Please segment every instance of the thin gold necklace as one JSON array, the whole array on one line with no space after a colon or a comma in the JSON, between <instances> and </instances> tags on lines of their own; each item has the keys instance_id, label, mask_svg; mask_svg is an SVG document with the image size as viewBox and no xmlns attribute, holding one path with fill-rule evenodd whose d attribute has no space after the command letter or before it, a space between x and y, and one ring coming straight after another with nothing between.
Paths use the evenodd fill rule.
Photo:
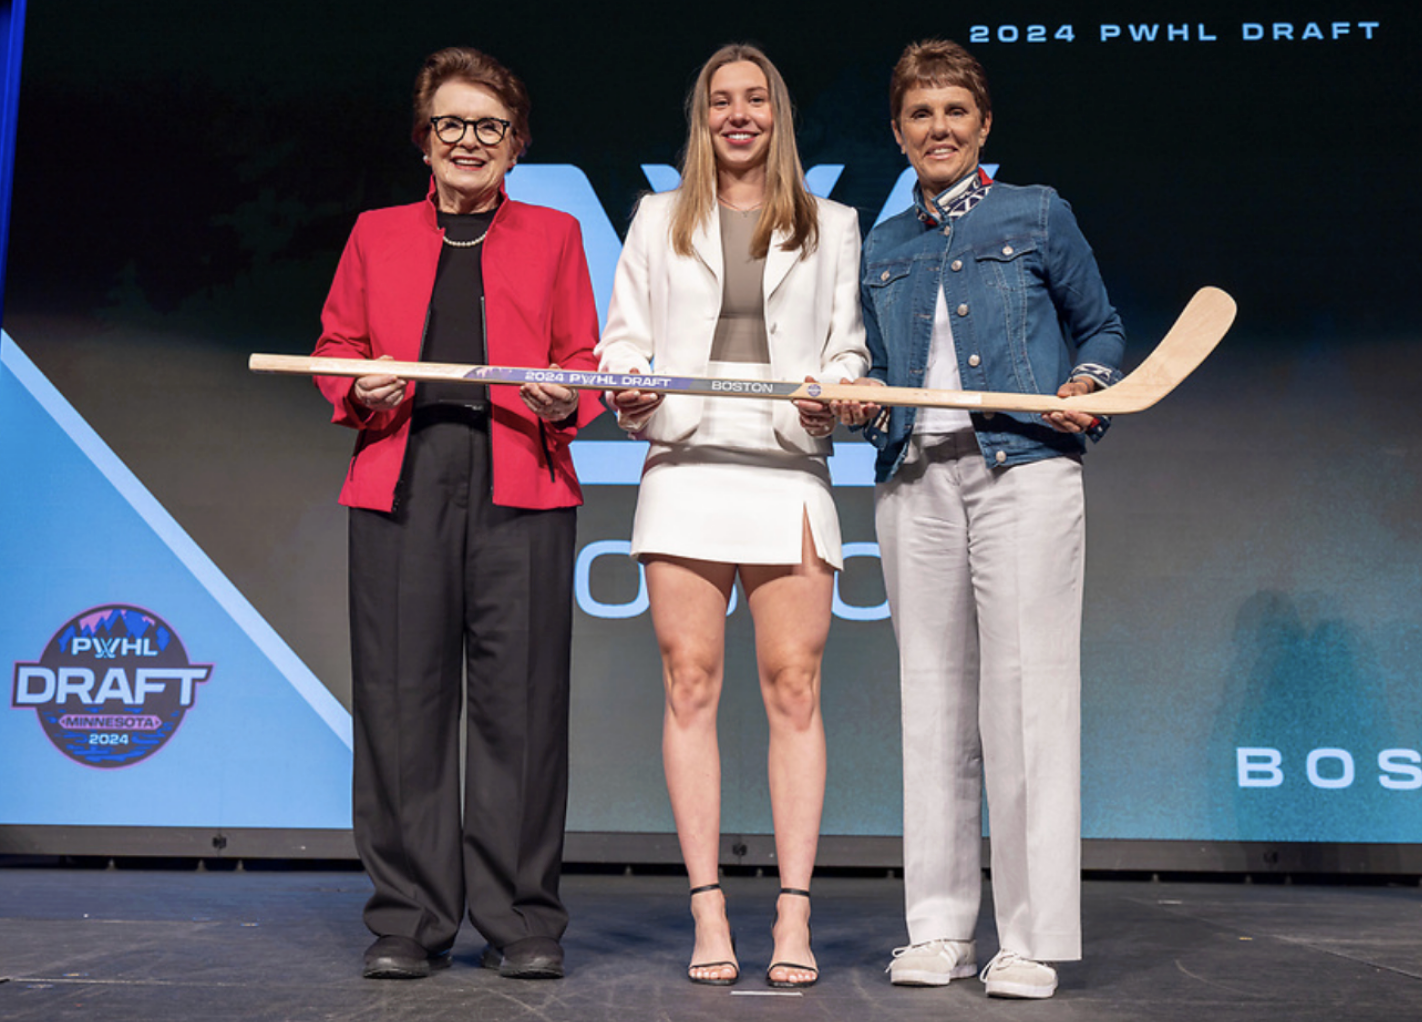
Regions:
<instances>
[{"instance_id":1,"label":"thin gold necklace","mask_svg":"<svg viewBox=\"0 0 1422 1022\"><path fill-rule=\"evenodd\" d=\"M759 210L763 204L763 200L749 207L740 207L718 196L718 202L722 205L733 211L743 213L747 213Z\"/></svg>"}]
</instances>

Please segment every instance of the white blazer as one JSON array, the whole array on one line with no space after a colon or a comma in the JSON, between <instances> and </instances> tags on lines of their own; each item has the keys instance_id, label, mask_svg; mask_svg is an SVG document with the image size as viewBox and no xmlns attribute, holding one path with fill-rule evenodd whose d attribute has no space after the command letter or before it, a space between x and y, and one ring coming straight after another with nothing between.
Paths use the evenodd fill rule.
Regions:
<instances>
[{"instance_id":1,"label":"white blazer","mask_svg":"<svg viewBox=\"0 0 1422 1022\"><path fill-rule=\"evenodd\" d=\"M673 252L669 231L675 192L648 195L640 202L618 264L606 326L597 349L601 372L655 372L668 375L706 376L723 297L723 257L719 218L714 212L693 235L694 256L684 257ZM860 239L857 212L843 205L817 198L819 238L815 251L804 257L779 247L786 237L777 232L767 253L763 278L764 312L773 380L802 381L808 375L823 383L859 379L868 369L868 358L859 300ZM659 442L682 442L699 428L706 398L694 395L668 395L639 434ZM794 402L778 399L772 425L781 444L807 454L827 455L833 448L829 439L811 437L800 425Z\"/></svg>"}]
</instances>

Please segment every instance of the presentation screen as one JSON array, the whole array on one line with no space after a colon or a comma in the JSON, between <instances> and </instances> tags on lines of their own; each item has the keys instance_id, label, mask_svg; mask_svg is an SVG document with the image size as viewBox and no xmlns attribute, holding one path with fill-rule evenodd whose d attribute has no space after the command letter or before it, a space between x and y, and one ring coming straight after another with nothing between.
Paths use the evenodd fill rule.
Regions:
<instances>
[{"instance_id":1,"label":"presentation screen","mask_svg":"<svg viewBox=\"0 0 1422 1022\"><path fill-rule=\"evenodd\" d=\"M795 131L811 191L857 209L862 232L909 205L912 176L889 128L889 72L906 42L935 35L963 42L987 67L994 117L983 159L1001 182L1052 185L1072 205L1128 332L1127 370L1146 356L1199 286L1218 285L1238 300L1239 320L1218 351L1158 407L1118 419L1085 457L1088 549L1083 656L1083 837L1140 841L1401 843L1422 841L1422 455L1416 435L1422 342L1411 237L1422 220L1417 6L1399 3L1167 3L811 4L763 9L637 4L288 3L277 8L151 0L138 4L38 0L28 5L19 96L0 372L0 655L9 689L0 709L0 763L0 827L164 828L347 830L351 743L345 511L336 502L353 442L308 379L248 373L249 353L309 354L341 248L359 212L422 199L430 174L410 140L410 85L426 53L453 44L483 47L521 75L531 91L533 145L506 181L512 198L567 210L580 220L600 317L638 197L676 186L687 90L702 62L724 41L756 41L783 72L796 104ZM570 832L651 837L674 831L661 768L662 679L642 569L626 555L644 449L605 415L580 433L573 450L585 493L577 540ZM822 680L830 767L823 833L844 838L895 838L902 826L897 656L873 531L872 448L841 428L831 466L846 549ZM726 834L769 834L765 722L742 595L727 614L728 658L720 722Z\"/></svg>"}]
</instances>

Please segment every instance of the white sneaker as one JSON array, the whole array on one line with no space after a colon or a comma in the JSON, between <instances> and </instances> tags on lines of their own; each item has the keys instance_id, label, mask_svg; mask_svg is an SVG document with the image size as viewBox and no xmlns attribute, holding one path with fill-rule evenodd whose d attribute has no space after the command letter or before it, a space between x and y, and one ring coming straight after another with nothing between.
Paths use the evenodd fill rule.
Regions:
<instances>
[{"instance_id":1,"label":"white sneaker","mask_svg":"<svg viewBox=\"0 0 1422 1022\"><path fill-rule=\"evenodd\" d=\"M951 980L969 977L976 973L975 941L937 939L894 949L893 959L887 969L894 985L917 986L946 986Z\"/></svg>"},{"instance_id":2,"label":"white sneaker","mask_svg":"<svg viewBox=\"0 0 1422 1022\"><path fill-rule=\"evenodd\" d=\"M1057 986L1057 972L1051 966L1025 958L1009 950L1000 950L983 970L980 977L985 984L987 995L996 997L1041 999L1051 997Z\"/></svg>"}]
</instances>

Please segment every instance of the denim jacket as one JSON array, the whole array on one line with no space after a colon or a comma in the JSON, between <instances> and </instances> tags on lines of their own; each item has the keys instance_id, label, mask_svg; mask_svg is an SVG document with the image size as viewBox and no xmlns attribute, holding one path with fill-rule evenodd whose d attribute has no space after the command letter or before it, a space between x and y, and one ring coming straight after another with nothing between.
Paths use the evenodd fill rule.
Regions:
<instances>
[{"instance_id":1,"label":"denim jacket","mask_svg":"<svg viewBox=\"0 0 1422 1022\"><path fill-rule=\"evenodd\" d=\"M861 273L861 298L872 367L868 375L894 386L922 387L927 367L938 287L943 287L963 389L1052 394L1072 376L1090 375L1102 386L1118 382L1125 340L1120 319L1109 300L1092 253L1067 203L1049 187L993 184L987 195L960 218L928 226L913 207L873 228L864 244ZM978 443L989 467L1004 467L1056 456L1079 456L1086 446L1083 436L1058 432L1031 413L972 413ZM916 408L894 407L864 431L877 448L876 481L888 481L903 460L914 426Z\"/></svg>"}]
</instances>

